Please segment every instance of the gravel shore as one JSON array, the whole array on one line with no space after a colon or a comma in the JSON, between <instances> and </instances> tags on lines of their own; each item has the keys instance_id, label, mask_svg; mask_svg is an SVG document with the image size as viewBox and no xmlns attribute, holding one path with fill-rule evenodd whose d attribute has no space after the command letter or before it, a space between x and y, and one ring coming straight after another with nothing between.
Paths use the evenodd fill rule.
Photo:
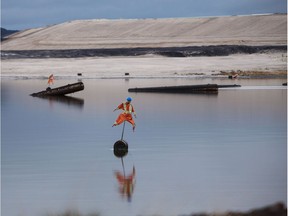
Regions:
<instances>
[{"instance_id":1,"label":"gravel shore","mask_svg":"<svg viewBox=\"0 0 288 216\"><path fill-rule=\"evenodd\" d=\"M166 57L153 54L133 57L131 56L89 57L77 58L39 58L3 59L1 65L1 77L32 78L45 78L54 73L55 78L76 77L80 73L83 79L88 78L156 78L179 77L222 77L230 74L237 73L246 77L251 76L271 77L276 76L287 77L287 52L277 52L247 54L236 54L225 56L216 56L182 57Z\"/></svg>"}]
</instances>

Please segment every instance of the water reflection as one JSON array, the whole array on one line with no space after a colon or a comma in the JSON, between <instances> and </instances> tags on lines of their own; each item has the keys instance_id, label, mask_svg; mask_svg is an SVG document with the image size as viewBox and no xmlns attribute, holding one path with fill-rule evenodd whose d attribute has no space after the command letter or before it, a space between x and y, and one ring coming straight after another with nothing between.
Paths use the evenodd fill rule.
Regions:
<instances>
[{"instance_id":1,"label":"water reflection","mask_svg":"<svg viewBox=\"0 0 288 216\"><path fill-rule=\"evenodd\" d=\"M127 175L125 172L125 168L123 158L121 159L122 163L123 173L122 173L119 171L115 171L115 176L118 182L119 190L119 192L123 198L127 199L128 203L132 201L132 195L134 191L136 175L136 170L134 165L133 168L131 172Z\"/></svg>"},{"instance_id":2,"label":"water reflection","mask_svg":"<svg viewBox=\"0 0 288 216\"><path fill-rule=\"evenodd\" d=\"M50 101L49 102L50 106L53 106L54 103L60 103L58 104L68 105L66 106L76 108L82 110L84 106L84 99L80 98L73 97L71 96L47 96L43 97L37 97L43 99Z\"/></svg>"},{"instance_id":3,"label":"water reflection","mask_svg":"<svg viewBox=\"0 0 288 216\"><path fill-rule=\"evenodd\" d=\"M134 164L133 167L132 171L131 171L127 173L125 168L125 164L123 158L127 155L128 151L128 144L123 140L118 140L114 145L114 156L121 159L122 169L122 171L116 171L114 172L114 176L116 177L118 184L118 191L120 194L122 198L127 199L128 203L132 201L132 196L134 191L136 180L136 169Z\"/></svg>"}]
</instances>

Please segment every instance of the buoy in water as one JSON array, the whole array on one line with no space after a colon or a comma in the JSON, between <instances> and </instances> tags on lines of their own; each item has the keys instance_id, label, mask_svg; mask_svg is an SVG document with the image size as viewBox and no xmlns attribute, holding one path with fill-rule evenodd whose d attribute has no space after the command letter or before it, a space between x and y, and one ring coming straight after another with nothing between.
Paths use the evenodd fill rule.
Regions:
<instances>
[{"instance_id":1,"label":"buoy in water","mask_svg":"<svg viewBox=\"0 0 288 216\"><path fill-rule=\"evenodd\" d=\"M128 151L128 143L126 141L122 140L119 140L115 142L114 147L114 154L116 157L120 157L121 158L127 155Z\"/></svg>"}]
</instances>

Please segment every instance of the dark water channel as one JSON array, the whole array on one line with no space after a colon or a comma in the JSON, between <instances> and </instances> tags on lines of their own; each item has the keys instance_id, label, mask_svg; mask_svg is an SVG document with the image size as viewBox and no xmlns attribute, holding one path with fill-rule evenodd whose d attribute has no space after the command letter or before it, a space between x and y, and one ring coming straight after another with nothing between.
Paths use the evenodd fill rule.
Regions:
<instances>
[{"instance_id":1,"label":"dark water channel","mask_svg":"<svg viewBox=\"0 0 288 216\"><path fill-rule=\"evenodd\" d=\"M240 80L236 81L218 80L160 79L98 79L84 80L85 90L64 98L45 99L28 96L34 92L40 91L46 88L46 80L29 80L2 79L1 115L2 215L9 216L21 216L57 215L69 211L77 211L84 215L97 213L101 216L172 215L232 210L247 210L281 201L286 203L287 177L287 89L281 86L283 80ZM114 156L113 145L121 136L122 126L111 127L119 112L112 112L128 95L128 87L198 84L209 83L224 84L239 83L243 88L223 89L213 95L193 94L130 93L137 114L136 123L136 130L133 134L131 125L126 124L124 138L129 143L129 153L122 159ZM56 80L54 86L66 85L78 80Z\"/></svg>"}]
</instances>

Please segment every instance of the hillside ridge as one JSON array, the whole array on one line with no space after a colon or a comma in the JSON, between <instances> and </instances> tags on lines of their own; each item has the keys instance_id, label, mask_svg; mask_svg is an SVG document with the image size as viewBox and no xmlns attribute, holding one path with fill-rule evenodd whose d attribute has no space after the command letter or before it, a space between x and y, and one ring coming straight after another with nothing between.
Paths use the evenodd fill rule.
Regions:
<instances>
[{"instance_id":1,"label":"hillside ridge","mask_svg":"<svg viewBox=\"0 0 288 216\"><path fill-rule=\"evenodd\" d=\"M76 20L46 27L25 30L12 35L6 40L2 42L2 50L56 50L79 49L97 49L155 47L177 47L198 46L221 45L247 45L252 46L275 45L287 45L287 14L273 14L271 15L233 16L225 17L191 18L145 19L113 20L100 19L84 20Z\"/></svg>"}]
</instances>

